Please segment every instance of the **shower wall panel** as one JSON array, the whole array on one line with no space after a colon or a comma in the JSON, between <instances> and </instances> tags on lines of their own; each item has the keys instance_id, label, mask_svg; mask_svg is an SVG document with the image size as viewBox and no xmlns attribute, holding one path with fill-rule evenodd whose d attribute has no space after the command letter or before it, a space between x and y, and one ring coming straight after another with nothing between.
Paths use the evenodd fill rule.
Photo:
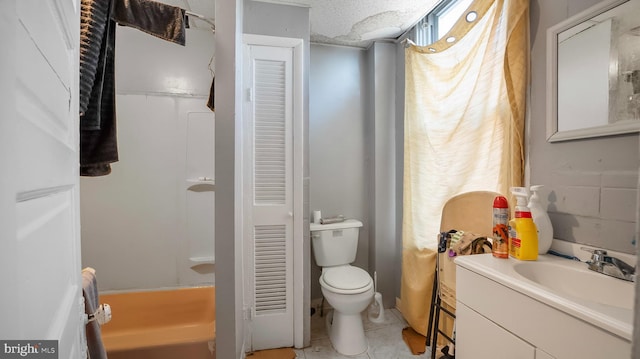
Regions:
<instances>
[{"instance_id":1,"label":"shower wall panel","mask_svg":"<svg viewBox=\"0 0 640 359\"><path fill-rule=\"evenodd\" d=\"M120 161L113 165L111 174L103 177L81 178L82 264L96 268L100 290L126 290L214 284L214 143L214 113L205 107L213 75L214 35L209 31L187 29L187 43L185 47L163 41L131 28L118 27L116 55L116 102Z\"/></svg>"}]
</instances>

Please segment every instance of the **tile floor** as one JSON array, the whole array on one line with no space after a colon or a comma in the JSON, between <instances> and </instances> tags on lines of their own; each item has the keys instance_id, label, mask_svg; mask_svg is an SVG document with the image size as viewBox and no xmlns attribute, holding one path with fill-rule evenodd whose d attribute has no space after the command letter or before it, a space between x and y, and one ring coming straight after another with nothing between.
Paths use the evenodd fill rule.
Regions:
<instances>
[{"instance_id":1,"label":"tile floor","mask_svg":"<svg viewBox=\"0 0 640 359\"><path fill-rule=\"evenodd\" d=\"M372 323L363 313L365 333L369 343L369 347L366 353L356 356L345 356L338 353L332 347L326 331L325 322L325 317L321 317L317 311L311 318L311 343L310 347L295 350L297 358L312 359L338 359L342 358L381 359L420 358L430 358L430 354L428 350L423 354L415 357L402 339L402 329L408 326L399 311L395 309L385 309L385 321L382 323ZM324 315L327 315L326 310Z\"/></svg>"}]
</instances>

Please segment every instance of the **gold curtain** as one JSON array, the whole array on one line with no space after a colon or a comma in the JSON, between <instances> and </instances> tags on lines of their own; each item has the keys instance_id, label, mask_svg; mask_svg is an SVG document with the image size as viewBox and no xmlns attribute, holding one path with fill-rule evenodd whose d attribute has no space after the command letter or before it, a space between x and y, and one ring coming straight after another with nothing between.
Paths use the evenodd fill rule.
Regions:
<instances>
[{"instance_id":1,"label":"gold curtain","mask_svg":"<svg viewBox=\"0 0 640 359\"><path fill-rule=\"evenodd\" d=\"M466 12L474 11L479 15L475 21L467 22L464 15L443 39L425 47L411 46L405 50L406 77L405 82L403 232L403 254L400 310L413 329L424 335L426 331L435 263L435 255L443 205L450 198L457 194L470 191L487 190L507 194L510 186L520 186L523 180L524 158L523 142L526 90L528 83L529 45L529 0L475 0ZM448 37L455 37L455 42L446 42Z\"/></svg>"}]
</instances>

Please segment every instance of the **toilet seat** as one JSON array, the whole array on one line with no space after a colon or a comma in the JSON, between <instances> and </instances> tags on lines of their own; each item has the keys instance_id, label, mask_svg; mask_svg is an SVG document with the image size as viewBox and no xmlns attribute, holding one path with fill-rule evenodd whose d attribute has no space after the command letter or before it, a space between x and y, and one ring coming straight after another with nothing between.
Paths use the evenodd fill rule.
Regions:
<instances>
[{"instance_id":1,"label":"toilet seat","mask_svg":"<svg viewBox=\"0 0 640 359\"><path fill-rule=\"evenodd\" d=\"M371 277L366 271L360 268L348 265L349 266L343 266L331 268L324 268L320 280L321 286L337 294L357 294L365 292L371 288L373 284Z\"/></svg>"}]
</instances>

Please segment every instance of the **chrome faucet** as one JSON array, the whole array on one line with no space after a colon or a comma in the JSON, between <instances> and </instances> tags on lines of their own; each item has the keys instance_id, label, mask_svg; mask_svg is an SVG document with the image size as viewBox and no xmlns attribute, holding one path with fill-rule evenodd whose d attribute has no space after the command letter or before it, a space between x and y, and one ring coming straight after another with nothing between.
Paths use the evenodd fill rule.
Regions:
<instances>
[{"instance_id":1,"label":"chrome faucet","mask_svg":"<svg viewBox=\"0 0 640 359\"><path fill-rule=\"evenodd\" d=\"M589 269L606 275L625 280L635 282L635 270L636 268L615 257L608 256L606 250L586 248L585 246L580 248L593 254L590 260L586 262Z\"/></svg>"}]
</instances>

